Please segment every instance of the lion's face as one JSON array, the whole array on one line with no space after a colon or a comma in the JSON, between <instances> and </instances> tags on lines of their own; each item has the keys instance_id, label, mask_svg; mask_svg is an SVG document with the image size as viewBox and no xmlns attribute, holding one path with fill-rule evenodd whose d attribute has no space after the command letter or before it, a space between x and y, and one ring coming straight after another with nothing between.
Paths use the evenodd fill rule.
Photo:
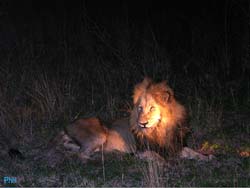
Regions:
<instances>
[{"instance_id":1,"label":"lion's face","mask_svg":"<svg viewBox=\"0 0 250 188\"><path fill-rule=\"evenodd\" d=\"M160 107L156 102L152 95L150 94L146 94L145 92L145 96L141 96L135 109L135 114L137 117L137 126L143 129L149 128L156 127L161 120L161 112Z\"/></svg>"},{"instance_id":2,"label":"lion's face","mask_svg":"<svg viewBox=\"0 0 250 188\"><path fill-rule=\"evenodd\" d=\"M169 119L169 105L171 105L171 99L173 94L172 90L168 87L165 82L157 83L158 84L153 83L150 79L146 79L141 83L137 84L135 88L133 97L134 103L134 109L131 118L130 122L132 126L132 128L139 132L151 132L155 128L156 128L162 123L166 123Z\"/></svg>"}]
</instances>

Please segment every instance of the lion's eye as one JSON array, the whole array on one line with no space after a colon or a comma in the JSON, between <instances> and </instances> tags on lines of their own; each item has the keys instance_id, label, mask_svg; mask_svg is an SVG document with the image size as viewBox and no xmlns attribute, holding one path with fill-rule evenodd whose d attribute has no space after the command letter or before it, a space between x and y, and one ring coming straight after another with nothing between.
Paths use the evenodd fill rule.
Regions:
<instances>
[{"instance_id":1,"label":"lion's eye","mask_svg":"<svg viewBox=\"0 0 250 188\"><path fill-rule=\"evenodd\" d=\"M151 112L155 110L155 107L153 106L151 106L150 109Z\"/></svg>"},{"instance_id":2,"label":"lion's eye","mask_svg":"<svg viewBox=\"0 0 250 188\"><path fill-rule=\"evenodd\" d=\"M143 111L143 107L141 106L139 106L138 109L139 112Z\"/></svg>"}]
</instances>

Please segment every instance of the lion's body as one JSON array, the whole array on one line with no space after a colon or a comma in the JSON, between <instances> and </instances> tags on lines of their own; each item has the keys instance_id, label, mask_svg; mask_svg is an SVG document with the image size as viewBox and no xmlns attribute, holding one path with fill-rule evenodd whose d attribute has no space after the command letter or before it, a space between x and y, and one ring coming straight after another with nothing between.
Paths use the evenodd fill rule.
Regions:
<instances>
[{"instance_id":1,"label":"lion's body","mask_svg":"<svg viewBox=\"0 0 250 188\"><path fill-rule=\"evenodd\" d=\"M167 86L165 82L155 84L150 80L146 78L142 83L137 84L134 90L133 100L134 102L134 108L129 118L118 120L113 123L108 127L104 125L96 118L79 119L71 124L66 128L65 132L80 148L81 157L86 159L96 151L101 149L105 152L110 152L116 150L123 152L130 153L134 152L139 148L145 144L151 148L158 148L166 150L170 153L176 153L182 148L184 135L188 130L185 123L186 117L186 112L184 107L175 100L172 90ZM69 139L67 137L67 143ZM68 144L64 144L65 147Z\"/></svg>"},{"instance_id":2,"label":"lion's body","mask_svg":"<svg viewBox=\"0 0 250 188\"><path fill-rule=\"evenodd\" d=\"M117 120L108 127L101 123L99 119L95 118L85 118L83 119L79 119L75 121L65 128L65 131L62 131L53 141L50 145L55 145L60 144L70 151L79 152L81 159L87 159L94 153L101 150L104 152L108 152L117 151L125 153L132 153L136 151L136 145L135 140L132 133L129 128L129 120L128 118Z\"/></svg>"},{"instance_id":3,"label":"lion's body","mask_svg":"<svg viewBox=\"0 0 250 188\"><path fill-rule=\"evenodd\" d=\"M107 140L105 144L104 150L107 152L110 152L115 150L127 153L132 153L136 151L136 143L133 135L131 131L130 132L129 121L128 117L123 119L121 119L117 120L111 124L111 128L109 129L108 130Z\"/></svg>"},{"instance_id":4,"label":"lion's body","mask_svg":"<svg viewBox=\"0 0 250 188\"><path fill-rule=\"evenodd\" d=\"M80 119L74 122L67 127L65 131L80 147L80 152L87 156L91 155L93 151L99 150L105 143L107 139L107 135L108 131L107 130L100 121L96 118L90 118L86 119Z\"/></svg>"}]
</instances>

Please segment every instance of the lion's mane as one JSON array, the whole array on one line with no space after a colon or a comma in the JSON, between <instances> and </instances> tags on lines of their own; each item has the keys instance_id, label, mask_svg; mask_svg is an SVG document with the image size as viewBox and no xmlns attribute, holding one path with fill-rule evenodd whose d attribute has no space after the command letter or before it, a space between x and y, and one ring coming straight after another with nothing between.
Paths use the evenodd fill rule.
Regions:
<instances>
[{"instance_id":1,"label":"lion's mane","mask_svg":"<svg viewBox=\"0 0 250 188\"><path fill-rule=\"evenodd\" d=\"M167 150L168 154L173 154L179 151L183 147L184 143L184 138L186 134L189 130L187 124L187 116L186 109L179 103L175 99L173 90L167 85L166 81L159 83L154 83L150 78L145 78L142 83L137 84L135 87L133 96L134 108L131 114L130 119L130 123L131 129L138 141L140 146L146 144L150 146L158 147L161 149ZM161 118L157 126L152 127L145 129L141 129L138 125L138 116L136 111L142 97L145 97L145 94L149 94L153 97L157 104L160 108Z\"/></svg>"}]
</instances>

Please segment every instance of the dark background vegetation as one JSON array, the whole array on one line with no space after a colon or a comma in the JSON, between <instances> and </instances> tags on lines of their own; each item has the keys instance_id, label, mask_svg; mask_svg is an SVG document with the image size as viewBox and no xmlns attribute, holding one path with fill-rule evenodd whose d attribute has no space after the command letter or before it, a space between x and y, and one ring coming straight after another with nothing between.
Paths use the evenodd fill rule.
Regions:
<instances>
[{"instance_id":1,"label":"dark background vegetation","mask_svg":"<svg viewBox=\"0 0 250 188\"><path fill-rule=\"evenodd\" d=\"M191 121L191 126L194 132L191 146L197 149L203 146L205 141L210 150L219 149L218 154L233 153L243 150L249 152L249 137L250 79L250 51L249 47L250 37L250 2L246 0L214 0L200 1L196 0L184 1L122 1L114 0L104 1L90 0L76 1L56 0L52 1L26 0L22 1L14 0L0 0L0 7L0 146L5 151L12 147L18 148L24 153L31 151L35 147L45 145L48 140L71 121L78 117L98 116L105 120L111 120L128 115L132 107L131 95L134 85L142 80L146 76L152 77L155 81L167 80L170 86L174 89L177 99L184 103L189 112ZM229 167L233 172L219 172L211 179L204 182L193 174L184 176L183 182L176 183L176 174L170 174L167 183L159 184L173 186L177 185L188 186L212 185L249 186L249 158L234 164ZM38 182L33 163L30 164L30 171L21 178L20 185L34 186L49 185L43 182ZM18 176L17 169L22 167L12 168L13 172L7 166L14 163L8 162L6 168L0 168L1 175L10 174ZM56 180L54 185L71 185L80 186L79 182L71 181L61 184ZM2 151L1 159L6 159L6 153ZM196 177L191 181L185 177ZM235 171L235 164L240 171ZM211 166L211 171L218 167ZM184 163L183 169L187 168Z\"/></svg>"}]
</instances>

